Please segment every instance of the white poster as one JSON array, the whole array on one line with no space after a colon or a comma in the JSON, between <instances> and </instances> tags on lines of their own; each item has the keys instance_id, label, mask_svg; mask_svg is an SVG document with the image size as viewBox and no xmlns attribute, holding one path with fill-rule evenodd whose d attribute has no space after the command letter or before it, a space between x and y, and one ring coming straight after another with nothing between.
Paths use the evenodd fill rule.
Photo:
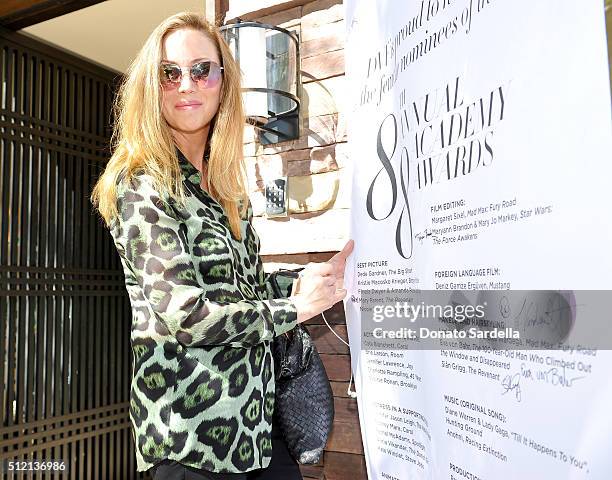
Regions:
<instances>
[{"instance_id":1,"label":"white poster","mask_svg":"<svg viewBox=\"0 0 612 480\"><path fill-rule=\"evenodd\" d=\"M363 297L379 290L382 302L410 289L479 291L548 290L612 290L612 120L603 0L345 0L347 29L346 49L350 153L354 170L351 235L357 243L346 276L349 292L346 309L369 479L522 479L612 479L612 349L530 350L362 350L361 345L361 310Z\"/></svg>"}]
</instances>

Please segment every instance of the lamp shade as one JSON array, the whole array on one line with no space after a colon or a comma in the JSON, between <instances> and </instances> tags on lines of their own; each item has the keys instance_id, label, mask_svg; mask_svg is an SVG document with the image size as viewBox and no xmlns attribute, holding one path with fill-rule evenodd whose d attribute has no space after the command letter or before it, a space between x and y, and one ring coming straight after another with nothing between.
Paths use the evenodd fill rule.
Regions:
<instances>
[{"instance_id":1,"label":"lamp shade","mask_svg":"<svg viewBox=\"0 0 612 480\"><path fill-rule=\"evenodd\" d=\"M247 121L260 129L260 140L264 143L274 143L299 137L299 107L298 88L299 56L298 41L295 34L283 28L256 22L240 22L225 26L220 29L242 72L242 89Z\"/></svg>"}]
</instances>

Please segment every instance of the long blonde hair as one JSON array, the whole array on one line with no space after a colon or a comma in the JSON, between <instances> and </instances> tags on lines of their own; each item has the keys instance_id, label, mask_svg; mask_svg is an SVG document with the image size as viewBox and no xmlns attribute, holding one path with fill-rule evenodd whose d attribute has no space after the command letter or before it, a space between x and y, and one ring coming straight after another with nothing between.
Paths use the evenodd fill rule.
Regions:
<instances>
[{"instance_id":1,"label":"long blonde hair","mask_svg":"<svg viewBox=\"0 0 612 480\"><path fill-rule=\"evenodd\" d=\"M162 114L162 91L159 79L159 66L162 59L163 41L169 33L182 29L192 29L204 33L215 45L224 68L219 109L211 124L207 147L210 151L207 176L210 194L222 205L229 219L231 230L235 238L240 239L240 218L244 216L247 203L244 169L243 149L244 111L241 93L240 70L218 29L207 21L203 15L189 12L181 12L166 19L152 32L129 68L114 103L115 122L112 139L113 154L92 192L92 201L108 226L117 216L117 187L121 177L128 183L136 171L140 170L152 177L155 188L181 203L185 200L178 158L170 130Z\"/></svg>"}]
</instances>

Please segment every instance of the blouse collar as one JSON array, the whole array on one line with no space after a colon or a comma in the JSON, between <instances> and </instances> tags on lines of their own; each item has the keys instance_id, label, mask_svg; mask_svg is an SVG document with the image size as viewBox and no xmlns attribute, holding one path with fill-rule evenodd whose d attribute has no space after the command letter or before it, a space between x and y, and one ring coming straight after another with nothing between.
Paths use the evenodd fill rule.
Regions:
<instances>
[{"instance_id":1,"label":"blouse collar","mask_svg":"<svg viewBox=\"0 0 612 480\"><path fill-rule=\"evenodd\" d=\"M200 186L201 182L201 172L195 167L189 161L180 150L178 147L176 148L179 164L183 177L188 181L196 186Z\"/></svg>"}]
</instances>

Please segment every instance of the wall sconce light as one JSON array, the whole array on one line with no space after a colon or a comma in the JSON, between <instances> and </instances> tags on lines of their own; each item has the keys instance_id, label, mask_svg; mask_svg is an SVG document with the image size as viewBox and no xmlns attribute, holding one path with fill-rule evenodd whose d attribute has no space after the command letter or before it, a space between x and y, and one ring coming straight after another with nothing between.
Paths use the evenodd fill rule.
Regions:
<instances>
[{"instance_id":1,"label":"wall sconce light","mask_svg":"<svg viewBox=\"0 0 612 480\"><path fill-rule=\"evenodd\" d=\"M219 28L223 35L242 71L243 96L247 121L258 129L260 144L271 144L299 138L299 111L300 101L297 95L299 78L299 46L297 34L281 27L249 21L245 22L239 21L234 24L230 24Z\"/></svg>"}]
</instances>

